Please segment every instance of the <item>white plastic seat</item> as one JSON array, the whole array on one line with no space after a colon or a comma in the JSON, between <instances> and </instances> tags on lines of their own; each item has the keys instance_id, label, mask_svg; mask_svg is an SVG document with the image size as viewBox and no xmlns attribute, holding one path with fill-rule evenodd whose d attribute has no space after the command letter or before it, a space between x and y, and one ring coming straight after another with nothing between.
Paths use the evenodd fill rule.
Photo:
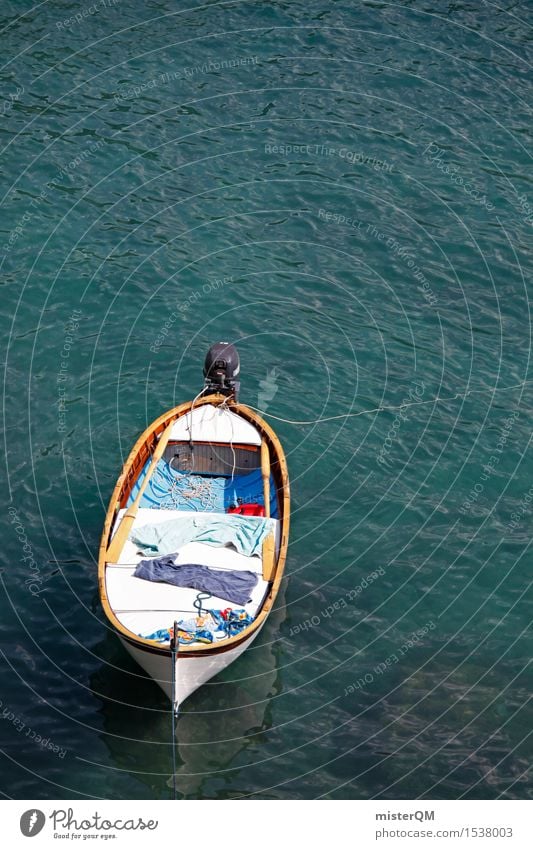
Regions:
<instances>
[{"instance_id":1,"label":"white plastic seat","mask_svg":"<svg viewBox=\"0 0 533 849\"><path fill-rule=\"evenodd\" d=\"M189 441L192 437L193 441L204 442L236 443L260 446L261 442L261 435L254 426L246 420L228 409L209 404L203 405L180 417L174 425L169 439L178 441L183 440Z\"/></svg>"},{"instance_id":2,"label":"white plastic seat","mask_svg":"<svg viewBox=\"0 0 533 849\"><path fill-rule=\"evenodd\" d=\"M108 566L106 570L106 592L110 603L114 611L183 611L191 613L197 612L193 603L198 594L199 590L175 586L167 583L150 581L132 576L136 567ZM251 594L251 601L244 607L251 616L255 615L266 594L269 583L258 577L257 583ZM218 609L230 608L239 610L243 605L235 604L221 597L212 596L204 605Z\"/></svg>"}]
</instances>

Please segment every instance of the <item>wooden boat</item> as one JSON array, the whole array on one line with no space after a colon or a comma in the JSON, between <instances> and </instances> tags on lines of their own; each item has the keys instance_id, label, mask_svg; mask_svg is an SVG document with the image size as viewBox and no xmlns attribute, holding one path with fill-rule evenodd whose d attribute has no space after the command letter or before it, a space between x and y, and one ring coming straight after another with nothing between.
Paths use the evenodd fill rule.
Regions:
<instances>
[{"instance_id":1,"label":"wooden boat","mask_svg":"<svg viewBox=\"0 0 533 849\"><path fill-rule=\"evenodd\" d=\"M276 600L283 574L288 543L290 500L288 473L283 449L273 429L252 409L238 402L239 355L229 343L216 343L208 353L204 367L205 385L200 397L169 410L154 421L137 440L118 478L108 509L100 545L98 571L100 601L107 618L128 652L172 700L175 711L193 692L236 660L258 636ZM168 583L159 583L133 575L141 560L149 559L145 549L139 549L138 537L162 524L187 536L193 516L201 532L172 552L176 566L193 563L218 573L254 572L257 580L247 604L236 604L223 597ZM193 641L181 644L187 633L181 630L182 623L204 622L207 610L230 612L238 610L246 623L239 632L217 633L214 642ZM250 523L265 536L254 552L243 553L237 544L205 543L205 527L221 529L223 538L230 525L239 529L242 523ZM252 493L253 501L239 498L238 492Z\"/></svg>"}]
</instances>

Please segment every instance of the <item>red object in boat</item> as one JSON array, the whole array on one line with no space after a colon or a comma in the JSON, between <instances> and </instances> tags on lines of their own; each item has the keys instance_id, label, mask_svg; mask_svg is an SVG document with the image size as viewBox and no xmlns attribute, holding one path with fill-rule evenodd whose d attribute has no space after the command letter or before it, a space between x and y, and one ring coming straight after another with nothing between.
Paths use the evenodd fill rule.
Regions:
<instances>
[{"instance_id":1,"label":"red object in boat","mask_svg":"<svg viewBox=\"0 0 533 849\"><path fill-rule=\"evenodd\" d=\"M246 504L242 504L237 506L229 507L227 511L228 513L244 515L249 516L254 516L265 517L265 510L264 506L258 503L248 503Z\"/></svg>"}]
</instances>

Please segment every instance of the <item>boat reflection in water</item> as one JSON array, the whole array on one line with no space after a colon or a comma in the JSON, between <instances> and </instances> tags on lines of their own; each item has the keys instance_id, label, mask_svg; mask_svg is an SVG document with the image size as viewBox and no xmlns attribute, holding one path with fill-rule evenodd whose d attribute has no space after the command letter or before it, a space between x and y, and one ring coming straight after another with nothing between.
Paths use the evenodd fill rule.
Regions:
<instances>
[{"instance_id":1,"label":"boat reflection in water","mask_svg":"<svg viewBox=\"0 0 533 849\"><path fill-rule=\"evenodd\" d=\"M279 665L279 629L286 617L284 579L274 608L256 642L233 664L201 688L186 701L176 723L176 790L179 798L225 798L250 791L246 784L237 787L235 779L239 771L245 768L245 760L237 763L238 756L251 746L262 742L261 737L272 725L271 700L281 692ZM157 684L142 672L110 632L100 647L102 659L107 662L91 678L92 691L102 702L104 741L109 749L112 763L107 766L118 772L121 797L129 798L172 798L173 790L171 737L172 733L171 706ZM216 778L216 789L209 786Z\"/></svg>"}]
</instances>

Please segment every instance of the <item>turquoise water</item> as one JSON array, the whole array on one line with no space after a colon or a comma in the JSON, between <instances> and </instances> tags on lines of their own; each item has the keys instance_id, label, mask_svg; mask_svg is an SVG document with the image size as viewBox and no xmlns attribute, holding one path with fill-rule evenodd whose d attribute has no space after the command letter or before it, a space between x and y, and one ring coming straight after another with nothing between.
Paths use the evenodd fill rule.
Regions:
<instances>
[{"instance_id":1,"label":"turquoise water","mask_svg":"<svg viewBox=\"0 0 533 849\"><path fill-rule=\"evenodd\" d=\"M180 3L126 0L100 3L6 1L1 8L2 180L1 261L5 439L1 644L1 791L14 798L169 798L172 766L168 704L107 629L98 601L95 558L106 506L123 461L137 435L162 411L198 393L204 352L218 338L237 342L242 362L242 400L282 419L305 421L341 416L316 425L272 420L287 452L294 497L285 591L257 645L186 703L178 725L177 792L193 798L532 798L531 659L533 650L530 535L533 502L530 416L533 406L528 272L533 203L529 143L530 32L526 2L275 2Z\"/></svg>"}]
</instances>

